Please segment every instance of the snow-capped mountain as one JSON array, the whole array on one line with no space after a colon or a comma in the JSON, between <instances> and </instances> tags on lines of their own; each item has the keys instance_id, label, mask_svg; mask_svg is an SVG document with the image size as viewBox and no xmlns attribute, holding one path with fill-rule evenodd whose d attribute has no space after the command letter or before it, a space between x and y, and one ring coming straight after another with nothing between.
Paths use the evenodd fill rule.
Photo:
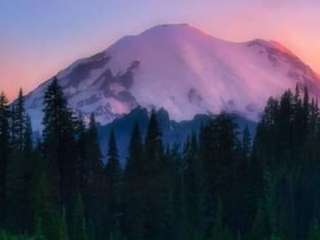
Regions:
<instances>
[{"instance_id":1,"label":"snow-capped mountain","mask_svg":"<svg viewBox=\"0 0 320 240\"><path fill-rule=\"evenodd\" d=\"M180 120L191 119L194 115L208 112L216 113L222 110L239 113L251 119L256 119L264 106L268 97L278 95L286 89L294 87L297 82L305 83L317 96L320 92L320 77L309 67L290 51L278 43L270 41L257 40L241 43L227 42L213 37L195 28L185 24L177 25L163 25L152 28L138 35L124 37L105 50L91 57L79 60L57 74L58 81L63 88L71 107L85 115L94 112L102 124L107 123L139 106L150 108L165 108L174 120ZM42 117L42 97L51 79L41 85L26 97L26 107L32 119L35 128L39 128Z\"/></svg>"}]
</instances>

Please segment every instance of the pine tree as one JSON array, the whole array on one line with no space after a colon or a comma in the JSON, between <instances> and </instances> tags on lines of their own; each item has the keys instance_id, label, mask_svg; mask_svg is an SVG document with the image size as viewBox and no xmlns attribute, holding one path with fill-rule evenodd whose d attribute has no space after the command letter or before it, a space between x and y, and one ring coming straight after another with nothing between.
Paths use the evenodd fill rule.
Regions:
<instances>
[{"instance_id":1,"label":"pine tree","mask_svg":"<svg viewBox=\"0 0 320 240\"><path fill-rule=\"evenodd\" d=\"M247 159L248 160L250 156L251 150L251 139L250 132L248 126L246 126L243 131L242 138L242 151L243 157Z\"/></svg>"},{"instance_id":2,"label":"pine tree","mask_svg":"<svg viewBox=\"0 0 320 240\"><path fill-rule=\"evenodd\" d=\"M61 214L57 211L55 199L53 198L52 193L48 172L48 166L47 159L43 157L42 150L43 147L41 142L38 142L33 152L33 156L30 160L32 168L31 175L30 190L29 188L30 199L31 215L32 219L30 222L32 228L31 231L33 235L50 240L56 239L58 231L59 226L58 222L61 221Z\"/></svg>"},{"instance_id":3,"label":"pine tree","mask_svg":"<svg viewBox=\"0 0 320 240\"><path fill-rule=\"evenodd\" d=\"M68 209L79 187L79 183L77 177L78 170L77 161L78 155L76 152L76 147L73 118L70 110L68 109L66 100L56 78L54 78L48 87L44 97L43 141L44 149L44 154L47 159L49 171L48 176L50 183L52 186L52 195L57 205L57 209L61 211L63 205L67 206L67 220L68 218Z\"/></svg>"},{"instance_id":4,"label":"pine tree","mask_svg":"<svg viewBox=\"0 0 320 240\"><path fill-rule=\"evenodd\" d=\"M32 154L33 150L33 133L31 121L30 117L27 114L26 116L25 123L25 127L23 141L24 139L23 146L23 152L25 157L27 158Z\"/></svg>"},{"instance_id":5,"label":"pine tree","mask_svg":"<svg viewBox=\"0 0 320 240\"><path fill-rule=\"evenodd\" d=\"M10 162L8 163L7 174L7 195L8 201L7 208L11 214L7 216L7 225L13 232L24 233L30 231L31 214L29 193L31 177L30 159L32 158L32 129L30 120L26 113L24 105L24 98L22 90L20 90L18 98L12 107L13 110L11 120L11 139L12 149L10 157Z\"/></svg>"},{"instance_id":6,"label":"pine tree","mask_svg":"<svg viewBox=\"0 0 320 240\"><path fill-rule=\"evenodd\" d=\"M144 197L146 202L145 217L146 239L154 238L155 239L163 239L167 234L168 229L167 222L167 212L164 210L168 203L169 199L169 192L167 179L168 169L168 162L166 161L162 143L162 137L157 118L156 112L152 111L149 122L145 143L145 165L144 176L146 177L145 182L145 188Z\"/></svg>"},{"instance_id":7,"label":"pine tree","mask_svg":"<svg viewBox=\"0 0 320 240\"><path fill-rule=\"evenodd\" d=\"M155 111L152 111L149 122L147 134L145 142L145 146L146 156L147 166L145 166L146 170L146 174L156 174L160 171L163 166L164 162L163 161L163 156L164 152L162 144L162 138L158 123L157 116Z\"/></svg>"},{"instance_id":8,"label":"pine tree","mask_svg":"<svg viewBox=\"0 0 320 240\"><path fill-rule=\"evenodd\" d=\"M307 239L310 240L320 240L320 227L318 222L316 221L314 221L311 226L310 229Z\"/></svg>"},{"instance_id":9,"label":"pine tree","mask_svg":"<svg viewBox=\"0 0 320 240\"><path fill-rule=\"evenodd\" d=\"M43 232L43 226L41 218L40 217L37 221L35 228L34 239L37 240L44 240L46 239Z\"/></svg>"},{"instance_id":10,"label":"pine tree","mask_svg":"<svg viewBox=\"0 0 320 240\"><path fill-rule=\"evenodd\" d=\"M81 196L79 192L76 199L72 209L71 216L71 220L68 228L70 235L69 239L72 240L86 240L88 239L87 232L87 227L84 214L84 210L83 201Z\"/></svg>"},{"instance_id":11,"label":"pine tree","mask_svg":"<svg viewBox=\"0 0 320 240\"><path fill-rule=\"evenodd\" d=\"M120 232L121 214L122 216L121 209L121 189L122 173L119 161L118 151L114 131L113 129L110 134L109 141L108 158L107 163L105 167L105 174L106 188L105 192L106 214L105 212L106 225L109 230L109 236L113 232Z\"/></svg>"},{"instance_id":12,"label":"pine tree","mask_svg":"<svg viewBox=\"0 0 320 240\"><path fill-rule=\"evenodd\" d=\"M44 110L43 127L44 127L42 135L43 141L43 155L47 164L46 171L48 182L50 210L53 217L52 222L53 229L56 228L57 234L59 234L58 238L62 238L62 235L68 236L68 230L63 230L63 226L62 219L68 225L70 224L72 211L72 205L78 191L80 191L80 181L79 152L77 148L77 122L68 106L62 90L58 83L58 79L55 77L51 82L46 91L44 97ZM66 211L63 217L62 215L62 210Z\"/></svg>"},{"instance_id":13,"label":"pine tree","mask_svg":"<svg viewBox=\"0 0 320 240\"><path fill-rule=\"evenodd\" d=\"M171 239L182 240L188 239L194 236L194 230L193 225L189 223L188 205L186 194L189 190L186 185L186 180L184 172L186 168L186 164L181 153L181 147L177 144L170 147L170 145L165 155L166 160L169 164L169 173L166 181L168 192L168 199L165 204L167 224L167 238ZM195 218L197 216L191 216Z\"/></svg>"},{"instance_id":14,"label":"pine tree","mask_svg":"<svg viewBox=\"0 0 320 240\"><path fill-rule=\"evenodd\" d=\"M87 184L93 183L95 184L97 180L97 178L101 177L101 175L103 167L102 161L101 159L102 157L98 140L98 136L97 125L94 115L92 114L90 118L89 127L86 133L86 150L87 158L86 162L84 166L86 172L85 174L86 180L85 180Z\"/></svg>"},{"instance_id":15,"label":"pine tree","mask_svg":"<svg viewBox=\"0 0 320 240\"><path fill-rule=\"evenodd\" d=\"M248 239L253 240L255 240L268 239L270 235L271 229L270 225L268 221L268 216L264 207L262 206L260 206L264 204L260 203L259 205L260 205L259 207L254 218L254 220L250 230Z\"/></svg>"},{"instance_id":16,"label":"pine tree","mask_svg":"<svg viewBox=\"0 0 320 240\"><path fill-rule=\"evenodd\" d=\"M144 152L140 130L139 125L135 124L133 129L129 146L129 155L126 166L124 174L124 189L123 193L124 205L124 231L126 234L128 239L143 239L145 232L144 225L144 221L145 221L143 212L144 210L144 201L143 197L144 185L143 172L144 168L144 164L143 160L144 156Z\"/></svg>"},{"instance_id":17,"label":"pine tree","mask_svg":"<svg viewBox=\"0 0 320 240\"><path fill-rule=\"evenodd\" d=\"M51 235L52 239L63 240L69 240L67 224L66 217L65 209L63 209L63 214L61 215L56 215L54 214L50 216L53 220L51 227L54 231L53 232L52 231L53 235Z\"/></svg>"},{"instance_id":18,"label":"pine tree","mask_svg":"<svg viewBox=\"0 0 320 240\"><path fill-rule=\"evenodd\" d=\"M129 155L125 171L126 181L129 181L129 179L137 180L137 178L141 175L143 167L143 148L142 139L139 126L138 124L135 124L133 129L129 146Z\"/></svg>"},{"instance_id":19,"label":"pine tree","mask_svg":"<svg viewBox=\"0 0 320 240\"><path fill-rule=\"evenodd\" d=\"M238 195L236 193L238 189L236 187L237 169L239 161L239 147L237 127L231 116L225 113L222 113L211 120L208 124L202 131L200 135L201 153L201 157L203 160L205 197L204 204L205 209L203 218L206 224L204 228L208 228L213 224L215 204L217 200L217 196L219 196L225 207L224 212L228 221L228 226L233 231L237 231L236 222L237 199Z\"/></svg>"},{"instance_id":20,"label":"pine tree","mask_svg":"<svg viewBox=\"0 0 320 240\"><path fill-rule=\"evenodd\" d=\"M17 151L22 152L24 149L24 145L25 141L24 140L26 128L27 121L27 117L24 104L24 97L22 89L19 89L19 94L17 99L14 103L12 107L12 117L11 115L12 121L11 123L12 127L12 133L11 140L14 147Z\"/></svg>"},{"instance_id":21,"label":"pine tree","mask_svg":"<svg viewBox=\"0 0 320 240\"><path fill-rule=\"evenodd\" d=\"M223 219L224 214L223 213L223 209L221 200L217 200L218 204L217 211L213 227L210 234L210 240L222 239L225 240L232 240L233 238L232 234L228 228L228 227L225 226Z\"/></svg>"},{"instance_id":22,"label":"pine tree","mask_svg":"<svg viewBox=\"0 0 320 240\"><path fill-rule=\"evenodd\" d=\"M7 167L9 159L10 150L9 141L10 143L9 136L9 115L8 102L4 93L1 93L0 96L0 146L0 227L2 227L6 218L5 212L6 206L6 194L7 190L6 188L7 184L6 183L7 175L6 177L7 171Z\"/></svg>"},{"instance_id":23,"label":"pine tree","mask_svg":"<svg viewBox=\"0 0 320 240\"><path fill-rule=\"evenodd\" d=\"M79 180L80 190L83 195L85 195L86 187L87 183L87 173L90 169L86 167L88 161L87 144L87 131L83 117L81 113L80 113L78 117L75 120L75 126L76 150L78 154L78 164L77 162L78 168L78 176L77 176Z\"/></svg>"},{"instance_id":24,"label":"pine tree","mask_svg":"<svg viewBox=\"0 0 320 240\"><path fill-rule=\"evenodd\" d=\"M185 164L184 171L184 175L186 206L185 205L186 210L188 226L189 234L188 234L191 239L200 232L201 224L201 205L203 198L203 188L202 190L203 175L200 157L199 156L199 148L197 138L194 133L187 141L184 152L184 160Z\"/></svg>"},{"instance_id":25,"label":"pine tree","mask_svg":"<svg viewBox=\"0 0 320 240\"><path fill-rule=\"evenodd\" d=\"M34 235L42 237L49 240L54 240L58 239L63 240L67 240L68 238L66 219L66 214L64 209L60 212L56 210L56 204L52 196L51 186L47 176L47 165L41 157L38 154L35 159L34 166L32 181L32 214L33 220L32 222Z\"/></svg>"},{"instance_id":26,"label":"pine tree","mask_svg":"<svg viewBox=\"0 0 320 240\"><path fill-rule=\"evenodd\" d=\"M79 142L78 144L81 155L81 170L82 174L81 175L82 181L81 186L85 208L85 212L86 220L88 223L88 232L95 233L99 239L103 237L102 229L103 229L103 218L101 210L105 204L103 197L105 189L103 184L104 182L103 164L101 158L102 158L99 145L98 138L97 123L96 123L94 114L91 114L90 118L89 127L83 132L79 138Z\"/></svg>"},{"instance_id":27,"label":"pine tree","mask_svg":"<svg viewBox=\"0 0 320 240\"><path fill-rule=\"evenodd\" d=\"M103 164L101 159L101 155L100 148L98 141L98 135L96 123L94 117L91 117L89 128L87 134L87 147L90 161L89 166L90 172L88 178L88 182L89 202L88 211L90 211L91 217L90 216L91 222L96 223L96 226L101 226L103 223L103 215L101 211L105 203L103 198L105 189L104 180L105 179L104 172ZM91 231L96 233L101 232L96 229Z\"/></svg>"}]
</instances>

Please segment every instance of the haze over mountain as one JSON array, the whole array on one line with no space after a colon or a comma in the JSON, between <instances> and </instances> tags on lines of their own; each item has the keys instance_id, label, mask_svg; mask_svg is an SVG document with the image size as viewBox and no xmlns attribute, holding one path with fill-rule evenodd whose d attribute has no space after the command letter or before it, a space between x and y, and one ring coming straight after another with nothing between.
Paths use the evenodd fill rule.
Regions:
<instances>
[{"instance_id":1,"label":"haze over mountain","mask_svg":"<svg viewBox=\"0 0 320 240\"><path fill-rule=\"evenodd\" d=\"M320 92L320 77L289 50L280 44L273 41L257 40L241 43L229 42L215 38L191 26L184 24L176 25L161 25L150 29L138 35L124 37L105 50L91 57L79 60L57 74L58 81L63 88L71 107L77 111L81 112L86 116L92 112L96 114L98 121L103 124L108 123L139 106L147 108L165 108L169 113L171 118L177 121L191 119L197 114L206 113L218 113L222 110L239 114L252 120L256 120L270 96L276 96L289 88L293 88L297 82L307 85L312 93L317 96ZM36 129L41 126L43 93L52 79L50 79L29 94L26 98L26 107Z\"/></svg>"}]
</instances>

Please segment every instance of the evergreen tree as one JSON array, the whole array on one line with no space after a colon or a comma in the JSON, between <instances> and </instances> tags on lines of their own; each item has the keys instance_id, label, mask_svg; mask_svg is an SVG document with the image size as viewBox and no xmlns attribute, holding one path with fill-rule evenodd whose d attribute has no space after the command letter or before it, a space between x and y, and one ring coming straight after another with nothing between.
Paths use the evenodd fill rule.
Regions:
<instances>
[{"instance_id":1,"label":"evergreen tree","mask_svg":"<svg viewBox=\"0 0 320 240\"><path fill-rule=\"evenodd\" d=\"M76 152L76 148L74 127L74 123L71 111L68 109L66 100L56 78L54 78L48 87L44 97L43 141L44 149L44 154L47 160L49 169L48 176L51 185L52 195L57 206L57 210L61 211L64 204L67 208L67 220L69 213L68 215L69 206L74 198L79 187L77 176L78 170L77 161L78 155Z\"/></svg>"},{"instance_id":2,"label":"evergreen tree","mask_svg":"<svg viewBox=\"0 0 320 240\"><path fill-rule=\"evenodd\" d=\"M145 144L146 157L147 165L145 168L146 174L155 174L161 170L161 167L164 165L163 156L164 153L162 143L162 138L157 118L156 112L153 110L150 117Z\"/></svg>"},{"instance_id":3,"label":"evergreen tree","mask_svg":"<svg viewBox=\"0 0 320 240\"><path fill-rule=\"evenodd\" d=\"M49 216L53 219L51 227L53 231L53 235L51 235L52 239L63 240L69 240L67 225L66 216L65 210L63 208L63 214L61 215L53 215Z\"/></svg>"},{"instance_id":4,"label":"evergreen tree","mask_svg":"<svg viewBox=\"0 0 320 240\"><path fill-rule=\"evenodd\" d=\"M56 237L61 238L69 235L69 231L64 225L71 225L72 213L72 207L77 194L80 190L80 180L79 153L77 147L77 122L68 106L62 90L58 83L56 76L51 82L46 91L44 97L43 137L43 153L46 163L46 174L48 181L48 201L51 219L52 232L56 230ZM48 234L50 238L53 234ZM61 215L64 210L64 216Z\"/></svg>"},{"instance_id":5,"label":"evergreen tree","mask_svg":"<svg viewBox=\"0 0 320 240\"><path fill-rule=\"evenodd\" d=\"M23 152L25 146L24 145L25 141L24 140L26 130L27 118L27 117L24 104L24 98L22 89L19 89L19 94L17 99L14 103L12 107L12 113L11 117L12 119L11 123L12 127L11 139L12 143L14 146L15 150L20 151L18 152Z\"/></svg>"},{"instance_id":6,"label":"evergreen tree","mask_svg":"<svg viewBox=\"0 0 320 240\"><path fill-rule=\"evenodd\" d=\"M244 158L248 160L249 160L249 159L251 155L251 139L250 132L248 126L246 126L243 131L242 136L242 153Z\"/></svg>"},{"instance_id":7,"label":"evergreen tree","mask_svg":"<svg viewBox=\"0 0 320 240\"><path fill-rule=\"evenodd\" d=\"M236 219L238 216L236 212L237 208L237 194L236 181L238 172L237 169L239 162L239 156L240 154L237 127L232 118L227 113L222 113L211 120L207 126L202 131L200 135L201 153L201 158L203 159L204 179L204 186L206 193L204 206L205 206L204 216L203 216L207 229L212 225L215 214L215 204L217 200L218 195L225 206L224 211L225 217L228 221L227 226L233 231L238 231L236 224Z\"/></svg>"},{"instance_id":8,"label":"evergreen tree","mask_svg":"<svg viewBox=\"0 0 320 240\"><path fill-rule=\"evenodd\" d=\"M10 143L9 136L9 114L8 103L6 97L3 92L0 95L0 151L0 227L4 225L4 220L6 219L5 215L6 207L6 191L7 193L6 185L7 187L6 181L7 167L9 159L10 150L9 141Z\"/></svg>"},{"instance_id":9,"label":"evergreen tree","mask_svg":"<svg viewBox=\"0 0 320 240\"><path fill-rule=\"evenodd\" d=\"M232 234L230 231L225 225L223 219L223 215L224 217L223 211L222 204L220 200L216 201L218 202L217 212L212 230L211 229L210 238L208 239L217 240L215 239L232 240L233 238Z\"/></svg>"},{"instance_id":10,"label":"evergreen tree","mask_svg":"<svg viewBox=\"0 0 320 240\"><path fill-rule=\"evenodd\" d=\"M199 155L197 136L194 134L187 141L184 152L184 160L185 164L184 171L185 195L186 207L185 205L186 210L187 218L189 234L188 235L191 240L198 234L201 227L201 206L203 199L203 191L202 187L203 179L203 171Z\"/></svg>"},{"instance_id":11,"label":"evergreen tree","mask_svg":"<svg viewBox=\"0 0 320 240\"><path fill-rule=\"evenodd\" d=\"M57 212L56 207L56 203L52 197L52 190L51 192L52 185L50 185L48 174L48 164L46 160L43 156L42 144L38 142L33 153L32 162L32 171L30 189L30 195L31 201L30 205L32 212L32 218L31 222L32 230L33 235L40 237L42 236L46 239L52 240L57 239L57 235L60 230L61 221L62 216Z\"/></svg>"},{"instance_id":12,"label":"evergreen tree","mask_svg":"<svg viewBox=\"0 0 320 240\"><path fill-rule=\"evenodd\" d=\"M86 188L87 182L87 172L89 171L89 167L87 170L87 164L89 157L87 151L87 131L83 117L81 113L80 113L78 117L74 120L75 129L76 147L76 151L78 154L78 177L80 190L83 195L85 195Z\"/></svg>"},{"instance_id":13,"label":"evergreen tree","mask_svg":"<svg viewBox=\"0 0 320 240\"><path fill-rule=\"evenodd\" d=\"M144 203L145 199L143 199L144 184L145 184L143 176L144 166L144 151L142 141L142 137L140 131L139 125L135 124L133 129L129 146L129 155L126 166L124 174L124 189L123 193L124 205L124 231L126 234L128 239L143 239L145 233L144 222L145 224L144 211Z\"/></svg>"},{"instance_id":14,"label":"evergreen tree","mask_svg":"<svg viewBox=\"0 0 320 240\"><path fill-rule=\"evenodd\" d=\"M31 121L30 117L27 115L26 114L25 125L24 134L23 141L24 139L23 146L23 152L26 159L27 157L27 159L32 155L33 149L33 133Z\"/></svg>"},{"instance_id":15,"label":"evergreen tree","mask_svg":"<svg viewBox=\"0 0 320 240\"><path fill-rule=\"evenodd\" d=\"M81 175L82 181L81 186L85 207L85 212L86 220L88 224L88 231L96 234L98 239L103 238L103 230L104 226L103 215L101 211L106 203L104 202L103 195L105 190L104 179L103 165L102 160L98 138L97 124L95 118L93 114L91 114L90 119L89 126L79 138L79 151L82 155L81 170L82 174Z\"/></svg>"},{"instance_id":16,"label":"evergreen tree","mask_svg":"<svg viewBox=\"0 0 320 240\"><path fill-rule=\"evenodd\" d=\"M232 213L234 219L233 226L235 234L242 236L247 233L250 228L253 219L254 213L254 204L252 201L252 185L250 173L251 155L251 138L249 130L247 126L243 129L241 145L239 151L237 149L238 147L236 145L235 157L235 161L236 161L234 170L235 170L233 178L233 187L232 194L234 195L233 199L233 203L234 207Z\"/></svg>"},{"instance_id":17,"label":"evergreen tree","mask_svg":"<svg viewBox=\"0 0 320 240\"><path fill-rule=\"evenodd\" d=\"M121 218L120 218L122 214L121 209L121 189L122 173L119 161L118 151L114 131L112 130L110 134L109 141L108 158L107 163L105 167L105 175L106 187L105 194L106 214L105 212L106 225L109 230L109 237L111 233L119 232L120 230Z\"/></svg>"},{"instance_id":18,"label":"evergreen tree","mask_svg":"<svg viewBox=\"0 0 320 240\"><path fill-rule=\"evenodd\" d=\"M43 232L43 226L41 218L40 220L39 218L36 224L35 230L34 237L35 240L44 240L46 239Z\"/></svg>"},{"instance_id":19,"label":"evergreen tree","mask_svg":"<svg viewBox=\"0 0 320 240\"><path fill-rule=\"evenodd\" d=\"M310 228L309 234L307 240L319 240L320 238L320 227L317 221L314 221Z\"/></svg>"},{"instance_id":20,"label":"evergreen tree","mask_svg":"<svg viewBox=\"0 0 320 240\"><path fill-rule=\"evenodd\" d=\"M78 195L73 206L69 228L70 237L68 238L71 240L86 240L88 239L87 232L87 228L85 219L84 214L84 209L82 197L79 193Z\"/></svg>"},{"instance_id":21,"label":"evergreen tree","mask_svg":"<svg viewBox=\"0 0 320 240\"><path fill-rule=\"evenodd\" d=\"M94 116L93 113L90 117L89 127L86 133L85 147L86 153L86 159L83 167L84 169L85 185L90 188L90 185L95 185L101 176L102 172L103 166L101 158L100 145L99 147L98 137L97 124Z\"/></svg>"},{"instance_id":22,"label":"evergreen tree","mask_svg":"<svg viewBox=\"0 0 320 240\"><path fill-rule=\"evenodd\" d=\"M167 179L168 189L168 193L167 208L167 238L179 240L179 239L183 240L191 238L191 236L195 236L195 232L192 223L188 218L191 211L186 211L188 210L187 193L188 189L187 187L187 183L184 172L186 168L186 164L181 153L181 147L177 144L173 145L165 155L168 160L169 164L169 174Z\"/></svg>"},{"instance_id":23,"label":"evergreen tree","mask_svg":"<svg viewBox=\"0 0 320 240\"><path fill-rule=\"evenodd\" d=\"M271 229L270 231L270 226L268 221L268 217L265 209L263 206L259 206L257 212L250 230L248 239L253 240L255 240L268 239L270 235Z\"/></svg>"},{"instance_id":24,"label":"evergreen tree","mask_svg":"<svg viewBox=\"0 0 320 240\"><path fill-rule=\"evenodd\" d=\"M31 167L30 169L32 154L32 129L30 120L25 111L24 104L24 97L21 89L18 97L12 108L13 110L11 120L11 143L12 149L7 169L7 196L8 200L7 209L11 214L7 216L7 225L9 229L14 232L23 233L30 231L31 212L30 205L30 197L29 193L31 177Z\"/></svg>"},{"instance_id":25,"label":"evergreen tree","mask_svg":"<svg viewBox=\"0 0 320 240\"><path fill-rule=\"evenodd\" d=\"M152 238L157 239L163 239L167 234L168 229L166 225L167 221L167 214L164 210L168 203L169 199L169 192L167 179L166 179L168 171L168 162L166 162L162 143L162 137L157 118L156 112L152 111L149 122L145 143L145 167L143 176L145 177L145 187L144 198L146 202L145 216L146 232L145 238L148 239Z\"/></svg>"}]
</instances>

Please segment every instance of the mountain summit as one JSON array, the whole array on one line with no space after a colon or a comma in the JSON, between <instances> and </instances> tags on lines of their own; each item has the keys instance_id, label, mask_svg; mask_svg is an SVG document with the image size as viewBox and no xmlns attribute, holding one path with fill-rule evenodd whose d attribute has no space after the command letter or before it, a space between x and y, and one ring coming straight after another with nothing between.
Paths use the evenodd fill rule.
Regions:
<instances>
[{"instance_id":1,"label":"mountain summit","mask_svg":"<svg viewBox=\"0 0 320 240\"><path fill-rule=\"evenodd\" d=\"M58 81L63 88L71 107L85 115L94 112L99 122L103 124L108 122L129 112L137 106L149 108L166 108L173 119L178 120L191 119L195 114L206 113L217 113L223 110L240 114L251 119L257 119L269 96L278 95L288 88L292 88L299 82L308 86L317 96L320 92L319 88L320 78L315 72L290 51L280 44L272 41L256 40L240 43L229 42L215 38L187 24L163 25L154 27L138 35L124 37L105 50L93 56L79 60L57 74ZM26 96L26 106L36 128L40 126L43 95L47 86L52 79L50 79Z\"/></svg>"}]
</instances>

